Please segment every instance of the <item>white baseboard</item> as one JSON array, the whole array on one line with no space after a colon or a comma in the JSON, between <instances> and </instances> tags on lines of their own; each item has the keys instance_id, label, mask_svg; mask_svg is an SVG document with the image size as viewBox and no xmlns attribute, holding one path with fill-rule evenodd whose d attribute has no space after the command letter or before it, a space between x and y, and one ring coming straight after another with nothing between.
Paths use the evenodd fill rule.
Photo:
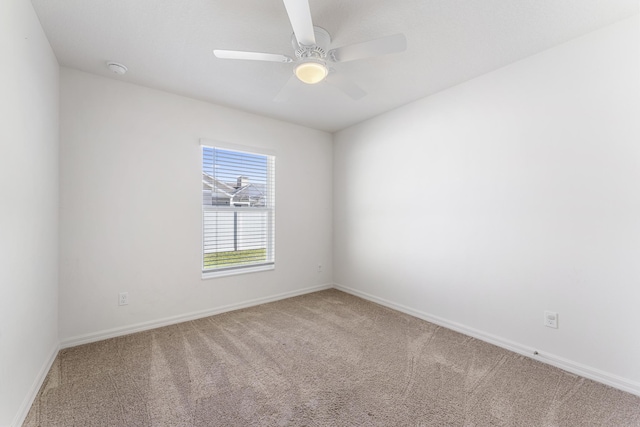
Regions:
<instances>
[{"instance_id":1,"label":"white baseboard","mask_svg":"<svg viewBox=\"0 0 640 427\"><path fill-rule=\"evenodd\" d=\"M59 351L59 345L56 343L51 350L48 357L42 366L23 401L10 426L11 427L20 427L24 421L51 367Z\"/></svg>"},{"instance_id":2,"label":"white baseboard","mask_svg":"<svg viewBox=\"0 0 640 427\"><path fill-rule=\"evenodd\" d=\"M67 348L98 341L152 329L210 316L249 307L293 297L332 288L332 283L315 286L266 297L248 300L242 302L210 309L168 317L112 329L105 330L73 337L63 340L60 344L61 349Z\"/></svg>"},{"instance_id":3,"label":"white baseboard","mask_svg":"<svg viewBox=\"0 0 640 427\"><path fill-rule=\"evenodd\" d=\"M508 350L540 361L572 373L636 395L640 396L640 383L609 373L551 354L545 353L525 345L494 335L411 308L373 295L368 293L334 283L334 288L390 308L478 339Z\"/></svg>"}]
</instances>

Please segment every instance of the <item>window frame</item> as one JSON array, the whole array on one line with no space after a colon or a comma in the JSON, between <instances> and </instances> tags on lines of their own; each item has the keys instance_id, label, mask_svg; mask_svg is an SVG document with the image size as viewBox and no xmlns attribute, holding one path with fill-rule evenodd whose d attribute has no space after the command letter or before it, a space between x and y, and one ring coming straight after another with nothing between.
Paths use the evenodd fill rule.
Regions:
<instances>
[{"instance_id":1,"label":"window frame","mask_svg":"<svg viewBox=\"0 0 640 427\"><path fill-rule=\"evenodd\" d=\"M205 269L204 265L205 251L205 208L202 197L202 190L200 194L201 218L201 265L202 279L208 279L243 274L274 270L276 262L275 252L275 221L276 199L275 183L276 177L276 151L259 147L241 145L214 140L200 139L200 171L199 175L202 176L204 148L227 150L254 155L267 156L267 176L268 200L266 207L250 208L254 211L267 211L267 257L269 261L264 264L252 264L214 269ZM212 206L209 210L220 212L242 212L243 208L226 206Z\"/></svg>"}]
</instances>

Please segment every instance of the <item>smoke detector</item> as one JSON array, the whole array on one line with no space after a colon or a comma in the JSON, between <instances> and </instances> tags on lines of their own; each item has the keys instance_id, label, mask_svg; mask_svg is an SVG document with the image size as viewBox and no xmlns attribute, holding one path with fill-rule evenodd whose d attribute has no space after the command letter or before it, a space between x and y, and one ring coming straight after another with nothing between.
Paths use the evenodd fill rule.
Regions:
<instances>
[{"instance_id":1,"label":"smoke detector","mask_svg":"<svg viewBox=\"0 0 640 427\"><path fill-rule=\"evenodd\" d=\"M114 62L107 62L107 66L109 70L110 70L116 74L120 75L124 75L127 71L128 70L126 66L122 64Z\"/></svg>"}]
</instances>

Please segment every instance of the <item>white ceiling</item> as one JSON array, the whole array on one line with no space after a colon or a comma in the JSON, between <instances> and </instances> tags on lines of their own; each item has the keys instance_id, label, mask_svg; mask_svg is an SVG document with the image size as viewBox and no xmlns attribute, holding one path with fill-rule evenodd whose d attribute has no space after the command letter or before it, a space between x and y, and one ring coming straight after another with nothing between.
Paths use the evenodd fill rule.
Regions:
<instances>
[{"instance_id":1,"label":"white ceiling","mask_svg":"<svg viewBox=\"0 0 640 427\"><path fill-rule=\"evenodd\" d=\"M356 102L326 83L312 86L297 82L294 95L287 103L272 101L292 74L292 64L216 59L212 53L213 48L278 53L293 56L291 41L292 30L282 0L32 0L45 32L61 65L187 96L331 132L341 129L399 106L450 87L639 12L638 0L309 0L314 25L327 29L333 38L332 48L398 33L406 34L408 49L403 53L333 65L337 72L347 75L369 94ZM104 66L107 60L121 62L130 69L125 76L116 76Z\"/></svg>"}]
</instances>

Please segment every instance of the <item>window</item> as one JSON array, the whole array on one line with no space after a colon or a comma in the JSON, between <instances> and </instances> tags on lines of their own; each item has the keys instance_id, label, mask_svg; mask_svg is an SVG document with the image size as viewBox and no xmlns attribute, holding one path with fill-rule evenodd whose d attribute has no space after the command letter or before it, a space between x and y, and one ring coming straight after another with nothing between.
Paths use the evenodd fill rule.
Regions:
<instances>
[{"instance_id":1,"label":"window","mask_svg":"<svg viewBox=\"0 0 640 427\"><path fill-rule=\"evenodd\" d=\"M203 254L202 265L203 277L212 277L243 272L273 269L275 260L274 228L275 222L275 188L274 183L275 157L270 155L202 145L203 239Z\"/></svg>"}]
</instances>

